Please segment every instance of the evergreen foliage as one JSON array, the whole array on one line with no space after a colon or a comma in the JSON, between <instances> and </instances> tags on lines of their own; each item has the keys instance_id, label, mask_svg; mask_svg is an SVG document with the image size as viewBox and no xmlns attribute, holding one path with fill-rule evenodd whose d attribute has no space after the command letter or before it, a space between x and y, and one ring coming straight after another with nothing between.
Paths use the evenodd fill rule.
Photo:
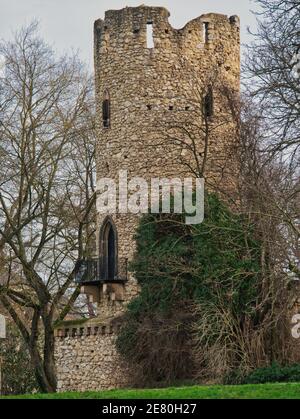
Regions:
<instances>
[{"instance_id":1,"label":"evergreen foliage","mask_svg":"<svg viewBox=\"0 0 300 419\"><path fill-rule=\"evenodd\" d=\"M256 302L259 294L260 274L260 242L254 239L253 227L239 216L234 214L214 195L206 195L205 221L198 225L185 225L185 215L170 214L147 215L141 221L137 233L137 251L131 268L141 287L141 293L128 307L127 321L118 338L118 347L120 352L140 367L140 376L149 381L171 381L177 379L187 379L195 374L196 365L194 361L195 341L195 326L199 321L197 306L210 307L221 303L241 324L246 317L255 317ZM220 325L213 318L206 336L207 343L217 341L220 333Z\"/></svg>"}]
</instances>

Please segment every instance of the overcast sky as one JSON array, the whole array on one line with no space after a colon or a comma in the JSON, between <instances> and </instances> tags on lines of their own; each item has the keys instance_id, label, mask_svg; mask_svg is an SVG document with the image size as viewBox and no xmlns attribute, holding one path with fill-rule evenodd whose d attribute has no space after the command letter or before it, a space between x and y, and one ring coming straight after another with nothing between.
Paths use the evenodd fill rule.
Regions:
<instances>
[{"instance_id":1,"label":"overcast sky","mask_svg":"<svg viewBox=\"0 0 300 419\"><path fill-rule=\"evenodd\" d=\"M66 52L71 49L79 51L81 58L85 60L90 67L93 62L93 23L96 19L104 17L105 10L112 9L118 9L128 6L137 6L142 4L167 7L171 14L170 23L176 28L181 28L190 20L204 13L215 12L230 15L238 14L241 19L241 25L242 42L246 43L249 39L246 26L255 27L255 19L249 10L256 7L254 0L153 0L149 1L145 0L32 0L0 0L0 39L9 38L14 31L36 19L40 20L40 30L45 39L60 52Z\"/></svg>"}]
</instances>

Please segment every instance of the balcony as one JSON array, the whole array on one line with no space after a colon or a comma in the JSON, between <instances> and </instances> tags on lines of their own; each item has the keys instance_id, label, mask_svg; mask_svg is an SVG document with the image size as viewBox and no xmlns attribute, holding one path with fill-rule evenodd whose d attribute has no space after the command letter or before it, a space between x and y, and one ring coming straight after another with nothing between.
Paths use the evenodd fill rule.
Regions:
<instances>
[{"instance_id":1,"label":"balcony","mask_svg":"<svg viewBox=\"0 0 300 419\"><path fill-rule=\"evenodd\" d=\"M77 261L75 267L75 283L83 285L96 285L108 283L123 283L127 282L128 278L128 259L120 258L117 265L116 274L111 275L107 274L108 270L104 263L101 263L101 261L98 257L94 259L82 260Z\"/></svg>"}]
</instances>

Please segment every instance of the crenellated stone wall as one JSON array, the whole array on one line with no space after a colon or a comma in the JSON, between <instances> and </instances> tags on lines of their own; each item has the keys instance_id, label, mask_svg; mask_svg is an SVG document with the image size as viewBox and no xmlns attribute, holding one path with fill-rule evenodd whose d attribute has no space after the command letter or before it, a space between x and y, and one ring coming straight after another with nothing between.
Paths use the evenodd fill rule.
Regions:
<instances>
[{"instance_id":1,"label":"crenellated stone wall","mask_svg":"<svg viewBox=\"0 0 300 419\"><path fill-rule=\"evenodd\" d=\"M132 374L130 369L126 362L120 358L115 345L119 328L120 326L114 322L101 322L93 320L80 325L77 325L71 322L56 330L56 346L55 355L58 380L58 391L85 391L102 390L126 387L130 387Z\"/></svg>"}]
</instances>

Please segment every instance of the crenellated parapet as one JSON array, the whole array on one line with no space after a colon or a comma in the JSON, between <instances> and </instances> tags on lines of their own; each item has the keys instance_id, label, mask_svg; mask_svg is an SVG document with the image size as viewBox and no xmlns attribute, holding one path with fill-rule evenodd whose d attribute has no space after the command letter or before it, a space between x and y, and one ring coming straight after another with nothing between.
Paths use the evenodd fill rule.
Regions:
<instances>
[{"instance_id":1,"label":"crenellated parapet","mask_svg":"<svg viewBox=\"0 0 300 419\"><path fill-rule=\"evenodd\" d=\"M205 14L189 22L181 29L174 29L169 22L170 13L165 8L141 6L133 8L131 6L121 10L111 10L106 12L104 21L100 19L95 22L95 32L96 56L100 53L113 52L131 50L133 51L147 48L147 26L152 24L153 30L153 34L154 48L160 50L166 47L175 49L179 47L191 46L191 40L196 48L206 47L208 49L226 38L239 42L238 36L240 25L239 16L234 16L228 17L225 15L213 13ZM217 37L219 33L222 37Z\"/></svg>"},{"instance_id":2,"label":"crenellated parapet","mask_svg":"<svg viewBox=\"0 0 300 419\"><path fill-rule=\"evenodd\" d=\"M64 339L69 338L82 338L92 336L99 336L116 335L119 331L122 324L122 320L114 319L113 320L101 321L96 319L92 319L93 320L71 321L65 322L55 328L54 334L56 338Z\"/></svg>"}]
</instances>

